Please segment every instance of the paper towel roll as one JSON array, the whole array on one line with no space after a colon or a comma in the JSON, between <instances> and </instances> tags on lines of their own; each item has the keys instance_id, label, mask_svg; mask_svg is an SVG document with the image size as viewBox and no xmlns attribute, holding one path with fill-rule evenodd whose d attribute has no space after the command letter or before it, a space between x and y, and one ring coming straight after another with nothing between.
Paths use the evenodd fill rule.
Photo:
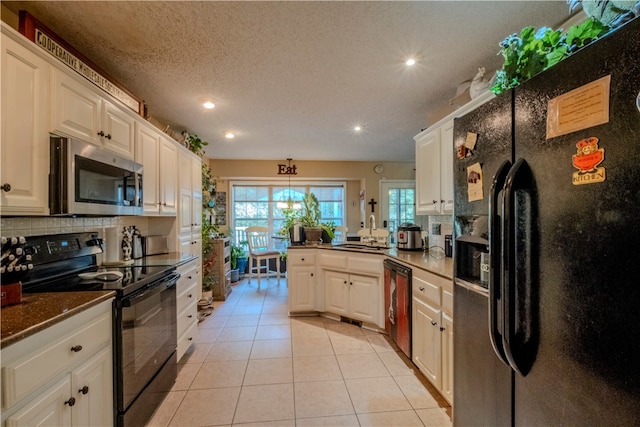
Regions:
<instances>
[{"instance_id":1,"label":"paper towel roll","mask_svg":"<svg viewBox=\"0 0 640 427\"><path fill-rule=\"evenodd\" d=\"M103 264L119 264L121 261L121 240L120 231L119 227L110 227L105 229L105 234L104 241L105 252L103 258Z\"/></svg>"}]
</instances>

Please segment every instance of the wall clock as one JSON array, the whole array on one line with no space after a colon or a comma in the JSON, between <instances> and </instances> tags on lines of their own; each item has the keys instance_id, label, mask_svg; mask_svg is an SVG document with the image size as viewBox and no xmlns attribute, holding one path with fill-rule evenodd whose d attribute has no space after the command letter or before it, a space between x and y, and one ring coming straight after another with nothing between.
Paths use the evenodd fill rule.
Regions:
<instances>
[{"instance_id":1,"label":"wall clock","mask_svg":"<svg viewBox=\"0 0 640 427\"><path fill-rule=\"evenodd\" d=\"M376 164L374 167L374 172L377 174L381 174L384 170L384 168L382 164Z\"/></svg>"}]
</instances>

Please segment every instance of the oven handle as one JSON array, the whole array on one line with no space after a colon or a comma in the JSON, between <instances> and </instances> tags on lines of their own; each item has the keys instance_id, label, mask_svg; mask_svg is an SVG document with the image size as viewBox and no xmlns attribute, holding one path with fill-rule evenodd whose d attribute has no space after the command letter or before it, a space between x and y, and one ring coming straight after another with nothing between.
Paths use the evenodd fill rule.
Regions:
<instances>
[{"instance_id":1,"label":"oven handle","mask_svg":"<svg viewBox=\"0 0 640 427\"><path fill-rule=\"evenodd\" d=\"M132 297L123 299L122 304L123 307L130 307L142 301L160 293L171 287L175 287L177 282L180 277L180 274L175 272L171 274L156 281L151 284L140 293L136 294Z\"/></svg>"}]
</instances>

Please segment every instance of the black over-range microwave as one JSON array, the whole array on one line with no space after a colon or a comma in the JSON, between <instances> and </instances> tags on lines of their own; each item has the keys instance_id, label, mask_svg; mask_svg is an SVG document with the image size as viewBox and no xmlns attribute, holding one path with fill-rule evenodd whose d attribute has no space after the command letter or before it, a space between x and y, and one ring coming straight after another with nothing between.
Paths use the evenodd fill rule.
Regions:
<instances>
[{"instance_id":1,"label":"black over-range microwave","mask_svg":"<svg viewBox=\"0 0 640 427\"><path fill-rule=\"evenodd\" d=\"M142 187L143 169L142 165L96 146L77 140L51 136L50 142L49 206L51 215L143 215Z\"/></svg>"}]
</instances>

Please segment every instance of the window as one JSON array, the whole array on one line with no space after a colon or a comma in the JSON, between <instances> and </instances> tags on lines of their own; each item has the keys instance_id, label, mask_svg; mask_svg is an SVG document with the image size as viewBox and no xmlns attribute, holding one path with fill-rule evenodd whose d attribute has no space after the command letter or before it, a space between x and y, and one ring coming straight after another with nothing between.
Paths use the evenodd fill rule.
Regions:
<instances>
[{"instance_id":1,"label":"window","mask_svg":"<svg viewBox=\"0 0 640 427\"><path fill-rule=\"evenodd\" d=\"M306 193L311 192L315 194L319 201L322 221L327 222L332 221L336 226L346 224L345 211L345 183L312 183L304 184L298 183L290 187L281 183L244 182L230 183L232 208L231 213L231 232L235 244L245 240L244 231L248 226L263 226L268 228L271 235L276 235L280 230L284 217L282 209L278 208L278 202L301 201Z\"/></svg>"}]
</instances>

